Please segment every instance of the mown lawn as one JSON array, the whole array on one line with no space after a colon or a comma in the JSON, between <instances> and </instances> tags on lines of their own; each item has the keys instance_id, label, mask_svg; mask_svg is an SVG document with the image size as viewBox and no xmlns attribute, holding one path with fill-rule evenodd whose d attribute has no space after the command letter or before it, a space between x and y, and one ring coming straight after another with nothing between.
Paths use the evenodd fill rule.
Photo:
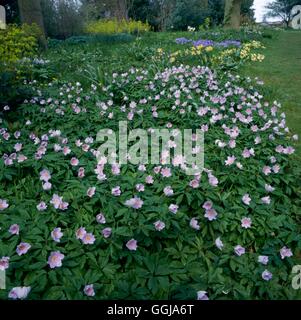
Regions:
<instances>
[{"instance_id":1,"label":"mown lawn","mask_svg":"<svg viewBox=\"0 0 301 320\"><path fill-rule=\"evenodd\" d=\"M265 52L266 58L262 63L253 64L245 67L243 71L245 75L247 75L260 78L265 81L266 86L265 86L271 99L276 100L281 102L283 106L283 110L287 116L288 125L292 132L298 134L300 139L301 133L301 33L297 31L280 31L282 32L273 33L273 38L264 40L266 48ZM301 157L301 144L299 139L297 152L298 156Z\"/></svg>"}]
</instances>

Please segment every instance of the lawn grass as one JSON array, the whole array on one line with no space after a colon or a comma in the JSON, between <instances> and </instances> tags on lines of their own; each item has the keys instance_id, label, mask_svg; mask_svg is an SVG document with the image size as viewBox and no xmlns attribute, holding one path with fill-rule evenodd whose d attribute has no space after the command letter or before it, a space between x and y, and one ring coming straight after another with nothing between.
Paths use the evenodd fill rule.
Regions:
<instances>
[{"instance_id":1,"label":"lawn grass","mask_svg":"<svg viewBox=\"0 0 301 320\"><path fill-rule=\"evenodd\" d=\"M276 100L282 103L283 109L287 116L288 125L292 132L299 135L301 139L301 32L295 31L279 31L274 33L272 39L265 39L264 43L266 47L265 53L266 58L262 63L249 65L242 70L243 74L254 77L259 77L265 82L266 88L268 94L267 98L272 101ZM301 158L301 143L299 139L297 150L297 156Z\"/></svg>"}]
</instances>

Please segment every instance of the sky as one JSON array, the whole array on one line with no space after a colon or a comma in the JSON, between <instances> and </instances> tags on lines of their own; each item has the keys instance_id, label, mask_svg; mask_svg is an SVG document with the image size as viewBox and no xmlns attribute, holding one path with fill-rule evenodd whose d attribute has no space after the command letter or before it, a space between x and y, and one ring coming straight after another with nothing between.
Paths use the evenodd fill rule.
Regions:
<instances>
[{"instance_id":1,"label":"sky","mask_svg":"<svg viewBox=\"0 0 301 320\"><path fill-rule=\"evenodd\" d=\"M266 12L265 6L269 3L273 2L275 0L254 0L255 15L256 19L257 22L261 22L263 19L263 17Z\"/></svg>"}]
</instances>

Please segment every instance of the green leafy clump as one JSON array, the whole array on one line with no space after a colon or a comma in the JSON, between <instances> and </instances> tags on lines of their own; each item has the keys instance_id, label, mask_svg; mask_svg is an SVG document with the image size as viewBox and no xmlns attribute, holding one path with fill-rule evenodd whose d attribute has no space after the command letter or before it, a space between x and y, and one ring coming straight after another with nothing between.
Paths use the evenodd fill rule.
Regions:
<instances>
[{"instance_id":1,"label":"green leafy clump","mask_svg":"<svg viewBox=\"0 0 301 320\"><path fill-rule=\"evenodd\" d=\"M290 299L298 297L298 292L292 288L292 267L300 262L300 187L298 183L300 172L294 159L293 136L287 133L285 119L279 103L265 101L260 83L227 73L218 73L206 67L176 65L162 70L129 68L127 72L108 74L105 83L84 87L79 83L64 83L52 82L46 87L33 83L34 98L18 110L18 122L12 124L7 121L10 111L3 111L0 150L1 207L0 220L0 257L10 257L7 272L7 290L0 290L0 297L5 300L12 288L22 286L31 287L28 299L86 299L85 286L93 284L96 299L196 299L198 291L206 291L210 299ZM201 175L188 176L179 165L166 163L140 165L130 163L120 166L96 160L96 151L100 144L95 137L101 128L118 133L118 121L127 121L128 131L139 128L148 131L155 128L203 129L205 136L205 169ZM21 242L29 244L30 249L21 255L16 251ZM60 263L49 258L57 252L64 255ZM258 261L259 256L268 256L267 265ZM265 269L273 275L271 279L263 279ZM19 234L14 234L12 225L19 225ZM132 199L138 199L135 210ZM246 217L251 225L243 224ZM248 194L250 198L249 205L245 199Z\"/></svg>"}]
</instances>

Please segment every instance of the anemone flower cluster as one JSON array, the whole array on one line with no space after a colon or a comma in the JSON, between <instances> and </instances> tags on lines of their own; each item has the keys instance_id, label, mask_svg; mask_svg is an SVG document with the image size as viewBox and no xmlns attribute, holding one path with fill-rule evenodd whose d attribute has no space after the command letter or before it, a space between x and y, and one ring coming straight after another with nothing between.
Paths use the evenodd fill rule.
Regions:
<instances>
[{"instance_id":1,"label":"anemone flower cluster","mask_svg":"<svg viewBox=\"0 0 301 320\"><path fill-rule=\"evenodd\" d=\"M223 289L237 287L256 288L256 298L265 298L267 281L277 287L285 283L275 275L282 274L289 278L290 268L296 261L300 231L295 199L298 191L295 181L293 156L297 137L290 132L280 103L267 101L262 94L262 82L228 73L221 75L207 67L195 67L180 65L153 72L148 70L132 68L122 73L114 73L109 84L83 88L80 83L49 84L49 92L37 83L29 83L36 95L24 103L25 108L20 109L20 123L13 127L5 118L10 108L3 110L0 123L0 168L1 172L0 227L1 251L0 270L6 270L9 286L4 293L9 299L24 299L28 296L50 298L54 295L64 299L70 297L120 298L122 293L147 298L169 297L170 292L184 299L194 296L203 301L211 297L224 298L226 293L235 298L240 297L235 290ZM127 153L128 164L119 163L114 154L100 155L97 133L101 129L106 130L108 137L114 136L117 121L127 121L129 128L141 128L150 134L157 128L168 130L172 136L163 146L157 163L132 163ZM175 139L179 128L200 129L204 134L205 164L191 176L185 173L186 160L185 156L171 157L176 144ZM218 285L205 285L215 281L211 273L213 266L218 273ZM202 151L194 146L192 154L197 155ZM57 285L68 284L68 290Z\"/></svg>"}]
</instances>

